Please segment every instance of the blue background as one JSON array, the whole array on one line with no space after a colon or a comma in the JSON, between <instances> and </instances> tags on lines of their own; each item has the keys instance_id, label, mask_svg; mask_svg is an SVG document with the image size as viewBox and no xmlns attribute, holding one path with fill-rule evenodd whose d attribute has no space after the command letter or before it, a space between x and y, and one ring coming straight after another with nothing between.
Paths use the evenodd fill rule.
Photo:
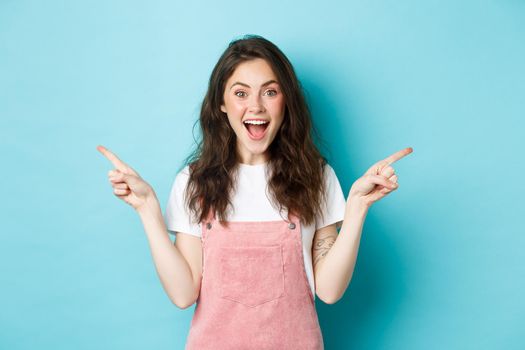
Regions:
<instances>
[{"instance_id":1,"label":"blue background","mask_svg":"<svg viewBox=\"0 0 525 350\"><path fill-rule=\"evenodd\" d=\"M524 349L525 299L524 231L522 225L524 185L525 75L525 2L517 0L483 1L282 1L242 2L44 1L0 0L0 134L2 166L2 223L0 247L0 349L183 349L194 307L180 310L170 302L157 277L141 222L133 209L114 196L106 177L111 165L95 148L102 143L137 170L155 189L163 210L175 175L193 146L192 131L212 68L229 41L245 33L257 33L275 42L291 59L306 90L316 124L327 145L325 152L347 194L352 183L373 163L404 147L413 147L415 152L394 164L401 187L373 206L367 217L354 277L342 300L331 306L316 300L327 349Z\"/></svg>"}]
</instances>

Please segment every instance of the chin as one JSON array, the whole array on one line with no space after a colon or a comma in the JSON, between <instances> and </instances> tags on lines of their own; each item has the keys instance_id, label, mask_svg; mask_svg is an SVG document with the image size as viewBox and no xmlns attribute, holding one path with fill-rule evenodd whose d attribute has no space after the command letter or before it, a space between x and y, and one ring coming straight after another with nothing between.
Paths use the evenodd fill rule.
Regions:
<instances>
[{"instance_id":1,"label":"chin","mask_svg":"<svg viewBox=\"0 0 525 350\"><path fill-rule=\"evenodd\" d=\"M266 153L268 149L268 146L266 145L258 145L254 147L254 145L248 144L244 144L244 148L249 152L254 155L262 155Z\"/></svg>"},{"instance_id":2,"label":"chin","mask_svg":"<svg viewBox=\"0 0 525 350\"><path fill-rule=\"evenodd\" d=\"M249 152L254 155L261 155L265 154L268 148L267 147L263 149L259 148L255 149L248 148Z\"/></svg>"}]
</instances>

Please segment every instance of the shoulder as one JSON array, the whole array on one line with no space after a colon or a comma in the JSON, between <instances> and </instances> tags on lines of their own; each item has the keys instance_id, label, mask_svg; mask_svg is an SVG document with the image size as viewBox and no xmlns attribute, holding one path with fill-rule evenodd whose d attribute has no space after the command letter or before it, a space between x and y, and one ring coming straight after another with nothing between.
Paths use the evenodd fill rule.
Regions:
<instances>
[{"instance_id":1,"label":"shoulder","mask_svg":"<svg viewBox=\"0 0 525 350\"><path fill-rule=\"evenodd\" d=\"M182 193L185 189L189 180L189 166L187 165L177 173L174 180L173 181L172 185L172 189L171 191L178 195Z\"/></svg>"},{"instance_id":2,"label":"shoulder","mask_svg":"<svg viewBox=\"0 0 525 350\"><path fill-rule=\"evenodd\" d=\"M190 173L189 167L187 164L185 167L178 172L175 178L175 183L178 184L186 184L189 179Z\"/></svg>"},{"instance_id":3,"label":"shoulder","mask_svg":"<svg viewBox=\"0 0 525 350\"><path fill-rule=\"evenodd\" d=\"M325 184L329 184L335 182L333 181L338 181L337 176L333 168L330 164L326 163L323 167L324 176L324 180Z\"/></svg>"},{"instance_id":4,"label":"shoulder","mask_svg":"<svg viewBox=\"0 0 525 350\"><path fill-rule=\"evenodd\" d=\"M338 203L340 204L344 202L344 194L342 190L341 184L336 174L334 169L328 164L324 164L324 174L323 178L324 186L323 191L326 196L327 205L330 206L334 203Z\"/></svg>"},{"instance_id":5,"label":"shoulder","mask_svg":"<svg viewBox=\"0 0 525 350\"><path fill-rule=\"evenodd\" d=\"M328 173L332 174L333 172L335 175L335 172L333 168L329 163L325 163L323 166L323 171L324 169L325 174Z\"/></svg>"},{"instance_id":6,"label":"shoulder","mask_svg":"<svg viewBox=\"0 0 525 350\"><path fill-rule=\"evenodd\" d=\"M189 165L185 165L177 174L177 177L184 178L188 178L190 174L190 170Z\"/></svg>"}]
</instances>

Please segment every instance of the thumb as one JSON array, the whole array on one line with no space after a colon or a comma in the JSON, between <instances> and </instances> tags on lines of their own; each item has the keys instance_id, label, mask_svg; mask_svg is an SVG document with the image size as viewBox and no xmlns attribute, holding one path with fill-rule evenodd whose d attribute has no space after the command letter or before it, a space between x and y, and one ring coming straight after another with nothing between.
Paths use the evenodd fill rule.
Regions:
<instances>
[{"instance_id":1,"label":"thumb","mask_svg":"<svg viewBox=\"0 0 525 350\"><path fill-rule=\"evenodd\" d=\"M114 170L109 173L111 173L110 178L112 182L125 182L129 187L133 187L133 185L135 185L139 182L138 177L132 174L127 174L117 169Z\"/></svg>"},{"instance_id":2,"label":"thumb","mask_svg":"<svg viewBox=\"0 0 525 350\"><path fill-rule=\"evenodd\" d=\"M375 183L373 184L381 185L388 188L396 188L398 185L392 181L388 179L384 176L380 175L369 175L370 182Z\"/></svg>"}]
</instances>

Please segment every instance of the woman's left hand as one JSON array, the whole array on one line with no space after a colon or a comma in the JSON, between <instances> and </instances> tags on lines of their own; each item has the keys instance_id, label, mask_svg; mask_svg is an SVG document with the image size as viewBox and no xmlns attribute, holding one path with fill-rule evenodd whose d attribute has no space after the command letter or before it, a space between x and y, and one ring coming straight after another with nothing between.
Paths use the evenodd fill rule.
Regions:
<instances>
[{"instance_id":1,"label":"woman's left hand","mask_svg":"<svg viewBox=\"0 0 525 350\"><path fill-rule=\"evenodd\" d=\"M410 147L409 147L395 153L371 166L365 173L365 174L354 182L350 190L348 201L357 201L363 204L368 208L374 203L399 187L397 180L397 176L391 164L409 154L414 150Z\"/></svg>"}]
</instances>

